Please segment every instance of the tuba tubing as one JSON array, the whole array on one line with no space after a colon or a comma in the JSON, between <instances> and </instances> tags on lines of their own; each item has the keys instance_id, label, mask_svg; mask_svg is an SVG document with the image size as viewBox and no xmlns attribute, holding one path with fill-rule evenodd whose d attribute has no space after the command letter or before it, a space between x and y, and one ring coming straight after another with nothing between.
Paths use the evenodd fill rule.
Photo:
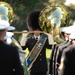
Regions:
<instances>
[{"instance_id":1,"label":"tuba tubing","mask_svg":"<svg viewBox=\"0 0 75 75\"><path fill-rule=\"evenodd\" d=\"M11 33L18 34L23 34L34 33L36 31L26 31L28 32L20 31L14 31ZM42 31L38 31L39 33L43 33L47 35L48 34L50 34ZM10 30L9 32L11 32Z\"/></svg>"}]
</instances>

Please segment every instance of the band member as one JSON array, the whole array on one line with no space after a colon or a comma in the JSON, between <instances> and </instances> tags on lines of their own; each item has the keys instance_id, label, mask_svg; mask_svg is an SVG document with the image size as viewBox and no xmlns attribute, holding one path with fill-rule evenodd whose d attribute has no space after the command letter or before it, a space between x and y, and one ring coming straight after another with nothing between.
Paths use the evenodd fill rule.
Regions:
<instances>
[{"instance_id":1,"label":"band member","mask_svg":"<svg viewBox=\"0 0 75 75\"><path fill-rule=\"evenodd\" d=\"M74 41L75 37L75 32L70 35L70 39L72 40L72 45L71 45L64 50L62 54L61 61L58 72L58 75L74 75L75 73L74 69L75 71L75 39Z\"/></svg>"},{"instance_id":2,"label":"band member","mask_svg":"<svg viewBox=\"0 0 75 75\"><path fill-rule=\"evenodd\" d=\"M63 43L54 45L53 50L52 48L52 52L50 58L49 70L49 74L54 75L56 75L55 70L56 72L55 66L56 68L56 64L54 63L56 63L57 51L60 45L61 46L63 45L68 42L65 42ZM63 40L64 41L66 40L65 33L65 31L66 27L62 27L64 28L60 28L60 33L64 32L63 33L65 34L61 35L61 37Z\"/></svg>"},{"instance_id":3,"label":"band member","mask_svg":"<svg viewBox=\"0 0 75 75\"><path fill-rule=\"evenodd\" d=\"M41 37L46 36L48 35L41 33L40 32L42 31L40 27L39 26L38 20L40 12L41 11L35 11L31 12L27 17L27 20L26 20L29 31L33 31L33 32L32 36L27 39L25 45L24 43L24 47L23 45L22 47L24 51L27 47L30 53L31 51L32 53L32 50L37 51L33 54L33 55L37 54L36 55L38 54L38 56L37 57L32 66L30 70L30 75L46 75L48 68L46 58L46 48L51 49L52 49L52 44L53 43L49 42L48 37L46 37L46 42L45 40L43 46L42 47L41 42L38 44L37 48L38 48L40 49L38 50L42 50L41 51L39 54L38 53L38 51L37 53L38 49L36 50L35 50L36 48L34 48L36 45L37 41L40 41L38 40L42 41ZM52 41L54 43L52 36L50 34L51 38L50 37L51 40L49 41ZM22 45L23 42L23 38L21 41L22 46L23 44ZM31 56L30 59L32 56L31 54Z\"/></svg>"},{"instance_id":4,"label":"band member","mask_svg":"<svg viewBox=\"0 0 75 75\"><path fill-rule=\"evenodd\" d=\"M23 67L22 66L20 61L18 52L17 48L14 47L10 45L8 45L4 42L4 38L6 35L6 31L10 24L6 21L4 20L0 20L0 62L1 60L0 65L0 74L5 75L5 74L8 75L14 75L12 74L19 75L24 75Z\"/></svg>"},{"instance_id":5,"label":"band member","mask_svg":"<svg viewBox=\"0 0 75 75\"><path fill-rule=\"evenodd\" d=\"M66 28L68 27L61 27L60 30L60 36L65 42L67 39Z\"/></svg>"},{"instance_id":6,"label":"band member","mask_svg":"<svg viewBox=\"0 0 75 75\"><path fill-rule=\"evenodd\" d=\"M57 44L54 49L53 51L52 49L52 52L50 60L50 71L49 69L50 74L54 75L58 75L58 67L60 63L62 52L64 49L71 45L71 42L69 37L70 35L74 30L70 28L72 28L72 26L68 26L70 27L64 27L61 29L61 33L62 31L64 33L63 37L64 35L64 42L60 44ZM69 30L71 31L68 31Z\"/></svg>"},{"instance_id":7,"label":"band member","mask_svg":"<svg viewBox=\"0 0 75 75\"><path fill-rule=\"evenodd\" d=\"M71 46L71 41L70 34L75 31L72 29L72 26L70 26L66 28L65 32L67 40L65 44L66 45L63 45L59 46L59 47L57 55L57 62L60 63L61 56L62 52L64 49L65 48L69 46L70 44ZM69 30L70 30L70 31L69 32Z\"/></svg>"},{"instance_id":8,"label":"band member","mask_svg":"<svg viewBox=\"0 0 75 75\"><path fill-rule=\"evenodd\" d=\"M72 30L73 26L70 26L65 28L65 32L66 38L67 38L65 42L67 42L62 45L58 47L56 58L56 67L55 65L56 69L56 73L58 73L58 68L60 64L61 56L63 51L72 44L72 42L70 38L70 34L75 31L73 29ZM70 30L70 31L69 32L69 30Z\"/></svg>"}]
</instances>

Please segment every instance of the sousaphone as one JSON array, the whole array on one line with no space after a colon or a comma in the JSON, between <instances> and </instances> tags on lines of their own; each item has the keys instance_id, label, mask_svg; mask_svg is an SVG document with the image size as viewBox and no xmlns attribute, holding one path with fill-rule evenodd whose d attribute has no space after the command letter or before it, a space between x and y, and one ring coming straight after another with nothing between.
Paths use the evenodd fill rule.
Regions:
<instances>
[{"instance_id":1,"label":"sousaphone","mask_svg":"<svg viewBox=\"0 0 75 75\"><path fill-rule=\"evenodd\" d=\"M0 20L5 20L10 22L11 23L13 21L14 15L13 9L9 3L2 1L0 1Z\"/></svg>"},{"instance_id":2,"label":"sousaphone","mask_svg":"<svg viewBox=\"0 0 75 75\"><path fill-rule=\"evenodd\" d=\"M44 8L41 12L39 16L39 23L40 27L44 32L51 33L53 36L53 38L55 42L60 44L61 43L65 41L61 39L60 36L60 27L64 27L69 25L69 21L70 21L69 17L70 17L68 12L66 8L61 6L48 6Z\"/></svg>"}]
</instances>

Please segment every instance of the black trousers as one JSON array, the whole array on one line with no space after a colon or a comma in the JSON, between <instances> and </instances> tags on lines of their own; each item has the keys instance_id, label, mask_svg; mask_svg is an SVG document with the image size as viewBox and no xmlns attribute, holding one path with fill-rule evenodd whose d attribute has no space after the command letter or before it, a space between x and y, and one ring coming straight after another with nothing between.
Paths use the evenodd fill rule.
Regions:
<instances>
[{"instance_id":1,"label":"black trousers","mask_svg":"<svg viewBox=\"0 0 75 75\"><path fill-rule=\"evenodd\" d=\"M30 75L46 75L46 72L30 72Z\"/></svg>"}]
</instances>

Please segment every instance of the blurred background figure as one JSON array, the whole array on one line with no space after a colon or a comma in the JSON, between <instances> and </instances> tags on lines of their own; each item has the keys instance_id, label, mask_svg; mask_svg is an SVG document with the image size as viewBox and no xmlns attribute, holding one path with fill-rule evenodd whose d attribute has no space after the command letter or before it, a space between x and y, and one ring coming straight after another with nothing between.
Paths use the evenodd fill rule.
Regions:
<instances>
[{"instance_id":1,"label":"blurred background figure","mask_svg":"<svg viewBox=\"0 0 75 75\"><path fill-rule=\"evenodd\" d=\"M72 26L65 27L61 27L60 30L60 34L61 38L65 41L70 40L69 36L70 36L71 33L75 31L75 26L71 25Z\"/></svg>"},{"instance_id":2,"label":"blurred background figure","mask_svg":"<svg viewBox=\"0 0 75 75\"><path fill-rule=\"evenodd\" d=\"M61 27L60 30L60 36L65 42L66 40L66 33L65 32L67 27Z\"/></svg>"},{"instance_id":3,"label":"blurred background figure","mask_svg":"<svg viewBox=\"0 0 75 75\"><path fill-rule=\"evenodd\" d=\"M3 75L7 74L8 75L14 75L12 74L19 75L24 75L23 67L22 67L21 63L18 52L17 48L10 45L7 45L4 41L6 40L4 39L6 35L6 31L10 24L8 24L10 23L4 20L0 20L0 61L1 59L0 66L0 73Z\"/></svg>"},{"instance_id":4,"label":"blurred background figure","mask_svg":"<svg viewBox=\"0 0 75 75\"><path fill-rule=\"evenodd\" d=\"M74 69L75 71L75 32L74 32L70 34L70 38L72 42L72 44L65 49L62 53L61 61L58 71L58 75L74 75L75 73Z\"/></svg>"}]
</instances>

